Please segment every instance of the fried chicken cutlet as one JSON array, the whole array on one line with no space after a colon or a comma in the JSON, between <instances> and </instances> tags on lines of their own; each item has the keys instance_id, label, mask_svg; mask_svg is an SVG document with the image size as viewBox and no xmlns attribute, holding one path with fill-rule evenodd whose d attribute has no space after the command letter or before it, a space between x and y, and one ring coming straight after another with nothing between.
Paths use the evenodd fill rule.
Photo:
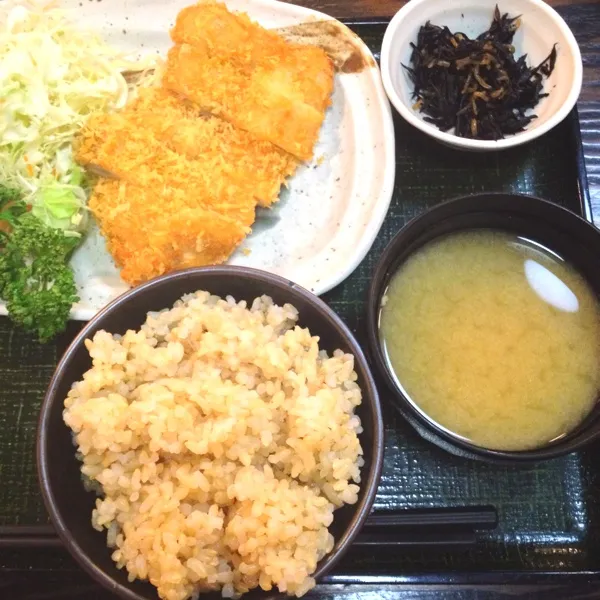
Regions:
<instances>
[{"instance_id":1,"label":"fried chicken cutlet","mask_svg":"<svg viewBox=\"0 0 600 600\"><path fill-rule=\"evenodd\" d=\"M268 31L250 20L246 15L230 13L224 4L208 0L182 10L171 33L176 44L169 52L163 80L164 87L192 101L201 109L223 118L230 123L278 146L301 160L311 159L333 88L334 71L332 62L324 51L319 48L287 42L274 32Z\"/></svg>"},{"instance_id":2,"label":"fried chicken cutlet","mask_svg":"<svg viewBox=\"0 0 600 600\"><path fill-rule=\"evenodd\" d=\"M76 146L76 160L102 177L94 188L89 204L124 280L134 285L174 269L224 262L251 230L257 205L268 207L278 199L280 188L302 160L311 158L333 87L333 63L321 49L289 43L252 22L246 15L234 15L222 4L209 0L181 11L172 33L176 46L170 51L160 87L139 90L138 97L117 113L92 117L81 133Z\"/></svg>"}]
</instances>

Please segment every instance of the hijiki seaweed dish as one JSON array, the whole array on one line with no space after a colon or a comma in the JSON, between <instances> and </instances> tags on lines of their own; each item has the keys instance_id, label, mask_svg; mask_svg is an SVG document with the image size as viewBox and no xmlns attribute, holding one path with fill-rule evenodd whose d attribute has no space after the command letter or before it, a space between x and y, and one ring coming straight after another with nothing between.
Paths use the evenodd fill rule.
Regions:
<instances>
[{"instance_id":1,"label":"hijiki seaweed dish","mask_svg":"<svg viewBox=\"0 0 600 600\"><path fill-rule=\"evenodd\" d=\"M532 111L541 99L549 95L544 89L544 83L554 70L557 54L555 45L541 63L533 67L527 64L527 54L516 59L513 38L520 25L520 17L501 13L497 5L490 28L473 40L461 32L452 33L447 26L439 26L428 22L420 28L416 44L411 43L412 53L409 66L403 65L414 85L414 109L423 113L425 121L433 124L442 131L453 130L458 137L486 140L497 140L524 130L536 116Z\"/></svg>"}]
</instances>

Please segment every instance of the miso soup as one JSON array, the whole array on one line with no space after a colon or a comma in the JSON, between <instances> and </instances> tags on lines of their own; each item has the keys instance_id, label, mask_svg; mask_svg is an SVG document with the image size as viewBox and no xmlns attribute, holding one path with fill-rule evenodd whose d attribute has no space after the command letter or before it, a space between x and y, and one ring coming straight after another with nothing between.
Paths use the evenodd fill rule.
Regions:
<instances>
[{"instance_id":1,"label":"miso soup","mask_svg":"<svg viewBox=\"0 0 600 600\"><path fill-rule=\"evenodd\" d=\"M394 274L382 301L380 320L381 336L388 362L406 396L430 419L451 432L485 448L501 450L524 450L539 447L571 431L587 416L595 404L600 387L600 307L597 296L581 275L564 260L532 241L504 232L478 230L458 233L434 240L417 251Z\"/></svg>"}]
</instances>

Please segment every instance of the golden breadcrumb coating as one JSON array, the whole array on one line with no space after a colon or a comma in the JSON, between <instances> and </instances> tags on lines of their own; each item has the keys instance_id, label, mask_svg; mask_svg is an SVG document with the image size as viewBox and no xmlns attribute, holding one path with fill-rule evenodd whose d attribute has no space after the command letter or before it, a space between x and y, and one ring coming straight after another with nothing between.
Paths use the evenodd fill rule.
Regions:
<instances>
[{"instance_id":1,"label":"golden breadcrumb coating","mask_svg":"<svg viewBox=\"0 0 600 600\"><path fill-rule=\"evenodd\" d=\"M245 14L231 14L223 3L206 1L182 10L172 31L172 37L176 44L169 53L163 80L164 86L196 103L200 109L208 111L251 133L264 140L268 140L302 160L311 158L333 89L334 71L332 62L322 49L288 42L275 33L267 30L252 22Z\"/></svg>"},{"instance_id":2,"label":"golden breadcrumb coating","mask_svg":"<svg viewBox=\"0 0 600 600\"><path fill-rule=\"evenodd\" d=\"M135 114L133 118L139 125L150 129L157 138L172 150L187 157L220 162L230 165L229 170L240 184L247 184L252 191L259 205L267 208L278 200L281 187L297 168L298 162L293 156L270 143L259 139L247 132L236 128L226 121L201 113L196 106L161 88L141 89L138 99L130 105Z\"/></svg>"},{"instance_id":3,"label":"golden breadcrumb coating","mask_svg":"<svg viewBox=\"0 0 600 600\"><path fill-rule=\"evenodd\" d=\"M140 97L119 113L94 116L80 134L76 149L76 159L82 164L127 180L143 184L168 180L170 184L179 187L195 186L195 193L201 193L204 206L214 209L221 207L227 209L240 203L254 210L253 200L266 207L277 201L281 186L297 167L297 160L268 142L261 141L217 118L199 115L197 111L160 89L149 89L140 91Z\"/></svg>"},{"instance_id":4,"label":"golden breadcrumb coating","mask_svg":"<svg viewBox=\"0 0 600 600\"><path fill-rule=\"evenodd\" d=\"M76 153L77 160L84 165L93 165L121 180L155 189L159 205L161 190L167 186L179 190L183 197L189 196L194 206L223 213L249 224L253 223L256 200L247 183L236 181L233 165L229 165L217 155L212 161L205 159L190 159L173 151L155 137L149 128L136 127L129 113L125 112L105 116L93 122L84 132Z\"/></svg>"},{"instance_id":5,"label":"golden breadcrumb coating","mask_svg":"<svg viewBox=\"0 0 600 600\"><path fill-rule=\"evenodd\" d=\"M225 261L250 231L255 215L257 190L263 189L265 202L275 200L286 169L295 167L296 161L267 142L257 142L228 124L212 117L196 117L182 102L178 110L175 98L148 90L121 112L92 118L82 132L76 146L76 157L79 162L112 177L100 180L93 191L89 204L124 280L133 285L178 268L215 264Z\"/></svg>"},{"instance_id":6,"label":"golden breadcrumb coating","mask_svg":"<svg viewBox=\"0 0 600 600\"><path fill-rule=\"evenodd\" d=\"M193 198L179 190L172 188L137 185L113 179L100 179L96 185L90 198L89 207L98 221L109 250L121 272L123 280L133 285L174 270L194 266L217 264L226 260L250 231L249 226L230 216L194 206Z\"/></svg>"},{"instance_id":7,"label":"golden breadcrumb coating","mask_svg":"<svg viewBox=\"0 0 600 600\"><path fill-rule=\"evenodd\" d=\"M208 50L208 54L252 68L270 68L275 73L285 70L293 89L283 90L294 94L302 101L319 110L324 110L329 106L333 83L332 61L320 47L289 42L276 32L264 28L254 22L244 13L231 13L224 3L209 0L205 0L180 11L170 36L176 44L186 44Z\"/></svg>"}]
</instances>

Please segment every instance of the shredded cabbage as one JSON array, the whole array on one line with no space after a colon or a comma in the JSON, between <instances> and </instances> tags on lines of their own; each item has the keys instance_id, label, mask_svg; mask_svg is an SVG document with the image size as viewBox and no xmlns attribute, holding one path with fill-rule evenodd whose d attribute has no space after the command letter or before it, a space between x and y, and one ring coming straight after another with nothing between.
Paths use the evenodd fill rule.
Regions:
<instances>
[{"instance_id":1,"label":"shredded cabbage","mask_svg":"<svg viewBox=\"0 0 600 600\"><path fill-rule=\"evenodd\" d=\"M95 35L77 29L68 19L64 11L32 5L11 4L0 15L0 180L7 185L18 188L23 192L25 201L33 207L33 213L47 224L70 232L80 232L85 224L86 181L73 159L72 144L75 135L91 115L119 108L125 104L128 94L128 85L123 75L125 71L139 69Z\"/></svg>"}]
</instances>

